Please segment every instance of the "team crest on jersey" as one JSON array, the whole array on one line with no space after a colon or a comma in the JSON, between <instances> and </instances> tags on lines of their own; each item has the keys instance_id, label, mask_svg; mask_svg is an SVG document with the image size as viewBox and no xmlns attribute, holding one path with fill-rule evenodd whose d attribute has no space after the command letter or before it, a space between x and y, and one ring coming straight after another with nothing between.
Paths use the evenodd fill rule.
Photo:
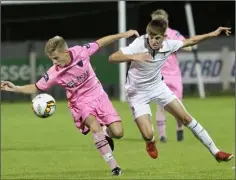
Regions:
<instances>
[{"instance_id":1,"label":"team crest on jersey","mask_svg":"<svg viewBox=\"0 0 236 180\"><path fill-rule=\"evenodd\" d=\"M43 77L47 83L48 79L49 81L49 76L46 72Z\"/></svg>"},{"instance_id":2,"label":"team crest on jersey","mask_svg":"<svg viewBox=\"0 0 236 180\"><path fill-rule=\"evenodd\" d=\"M90 48L90 44L85 44L86 48L89 49Z\"/></svg>"},{"instance_id":3,"label":"team crest on jersey","mask_svg":"<svg viewBox=\"0 0 236 180\"><path fill-rule=\"evenodd\" d=\"M178 32L176 32L176 36L179 37L180 35L180 33Z\"/></svg>"},{"instance_id":4,"label":"team crest on jersey","mask_svg":"<svg viewBox=\"0 0 236 180\"><path fill-rule=\"evenodd\" d=\"M77 64L78 66L83 67L83 60L80 60Z\"/></svg>"}]
</instances>

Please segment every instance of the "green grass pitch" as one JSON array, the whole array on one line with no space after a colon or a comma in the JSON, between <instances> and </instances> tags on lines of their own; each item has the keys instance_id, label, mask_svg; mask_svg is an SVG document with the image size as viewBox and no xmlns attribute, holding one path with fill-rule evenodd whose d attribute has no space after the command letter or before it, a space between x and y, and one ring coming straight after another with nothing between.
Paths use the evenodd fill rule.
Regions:
<instances>
[{"instance_id":1,"label":"green grass pitch","mask_svg":"<svg viewBox=\"0 0 236 180\"><path fill-rule=\"evenodd\" d=\"M120 177L112 177L110 169L96 150L90 134L86 136L82 135L75 127L66 102L57 102L57 109L55 114L51 117L47 119L41 119L36 117L32 112L30 102L20 103L2 103L1 110L1 136L2 140L1 155L1 169L2 179L80 179L130 179L134 180L143 179L227 179L234 179L234 160L227 163L218 163L207 150L192 134L186 127L185 130L185 141L180 143L176 142L176 133L175 129L176 123L172 117L168 114L167 127L168 144L163 144L157 143L159 154L159 158L154 160L149 157L145 150L145 145L133 120L127 104L113 101L114 106L116 107L122 119L125 133L123 138L119 140L115 140L115 150L114 154L116 159L123 170L123 175ZM234 101L234 97L213 97L203 100L196 98L185 98L184 103L187 109L205 128L212 137L219 148L229 152L234 152L234 131L235 133ZM153 115L156 107L152 105Z\"/></svg>"}]
</instances>

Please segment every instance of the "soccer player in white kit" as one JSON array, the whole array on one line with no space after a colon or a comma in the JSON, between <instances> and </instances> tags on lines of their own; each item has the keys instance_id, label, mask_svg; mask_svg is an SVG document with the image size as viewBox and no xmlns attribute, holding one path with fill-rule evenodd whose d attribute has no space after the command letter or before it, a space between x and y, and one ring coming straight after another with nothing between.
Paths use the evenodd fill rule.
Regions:
<instances>
[{"instance_id":1,"label":"soccer player in white kit","mask_svg":"<svg viewBox=\"0 0 236 180\"><path fill-rule=\"evenodd\" d=\"M183 95L183 88L181 70L179 66L177 55L176 51L169 56L164 64L161 69L161 73L164 79L164 81L169 88L178 98L178 99L182 101ZM158 133L159 139L160 137L160 142L164 142L164 144L167 140L166 131L166 120L165 111L163 107L159 105L157 105L156 116L156 122ZM151 16L152 19L158 18L160 16L165 16L162 18L166 18L168 23L168 27L166 31L167 39L179 40L183 40L186 38L185 37L181 35L178 31L169 27L169 24L168 15L166 11L162 9L158 9L152 13ZM184 137L184 127L182 123L177 118L176 120L176 131L177 141L182 141ZM192 47L185 47L181 49L188 52L192 51Z\"/></svg>"},{"instance_id":2,"label":"soccer player in white kit","mask_svg":"<svg viewBox=\"0 0 236 180\"><path fill-rule=\"evenodd\" d=\"M186 110L180 101L166 85L162 79L161 68L170 54L184 47L196 45L203 40L215 37L219 35L223 32L228 36L231 32L229 27L220 27L215 31L205 34L196 36L183 40L165 40L166 32L168 25L166 18L160 18L150 21L146 28L147 34L137 38L128 46L122 48L118 51L114 53L109 57L109 61L113 63L128 62L132 62L128 70L127 79L125 86L126 93L128 102L132 111L136 123L146 143L146 149L149 155L155 160L158 156L158 152L156 146L151 118L151 112L149 104L152 101L163 106L167 111L189 128L196 137L205 145L215 158L218 161L228 161L232 159L233 155L219 150L207 132Z\"/></svg>"}]
</instances>

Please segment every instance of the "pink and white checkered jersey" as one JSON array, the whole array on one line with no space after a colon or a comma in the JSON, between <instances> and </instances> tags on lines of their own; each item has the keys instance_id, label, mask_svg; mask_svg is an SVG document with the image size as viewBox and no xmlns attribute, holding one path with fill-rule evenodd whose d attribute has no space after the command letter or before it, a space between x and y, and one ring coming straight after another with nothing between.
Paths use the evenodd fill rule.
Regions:
<instances>
[{"instance_id":1,"label":"pink and white checkered jersey","mask_svg":"<svg viewBox=\"0 0 236 180\"><path fill-rule=\"evenodd\" d=\"M92 42L87 44L83 46L76 46L69 48L69 54L72 60L69 64L64 67L60 67L54 64L41 79L35 84L38 89L44 91L53 86L54 85L59 85L66 89L66 94L68 101L68 105L73 117L76 126L83 134L87 134L89 130L84 124L85 119L90 115L95 116L99 123L103 125L108 125L112 123L121 120L117 112L113 106L96 75L90 63L90 57L99 50L99 46L96 42Z\"/></svg>"},{"instance_id":2,"label":"pink and white checkered jersey","mask_svg":"<svg viewBox=\"0 0 236 180\"><path fill-rule=\"evenodd\" d=\"M182 100L183 89L182 82L181 70L180 70L179 66L176 52L170 55L167 60L164 64L161 70L162 76L164 77L164 81L166 84L175 95L181 100ZM167 30L167 39L176 40L182 40L186 39L177 31L173 29L169 28Z\"/></svg>"}]
</instances>

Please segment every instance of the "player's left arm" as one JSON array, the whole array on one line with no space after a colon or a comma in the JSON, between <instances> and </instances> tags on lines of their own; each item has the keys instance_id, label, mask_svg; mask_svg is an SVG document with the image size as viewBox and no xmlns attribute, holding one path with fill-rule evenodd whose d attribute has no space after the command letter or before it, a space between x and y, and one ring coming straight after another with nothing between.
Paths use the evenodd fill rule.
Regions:
<instances>
[{"instance_id":1,"label":"player's left arm","mask_svg":"<svg viewBox=\"0 0 236 180\"><path fill-rule=\"evenodd\" d=\"M97 40L96 43L100 46L98 47L102 47L110 44L122 38L128 38L134 35L139 36L138 32L135 30L130 30L126 32L113 35L106 36L102 38Z\"/></svg>"},{"instance_id":2,"label":"player's left arm","mask_svg":"<svg viewBox=\"0 0 236 180\"><path fill-rule=\"evenodd\" d=\"M212 32L206 34L194 36L188 39L183 40L183 44L182 48L190 46L193 46L204 40L216 37L220 35L222 31L223 32L228 36L229 36L231 32L231 28L225 27L219 27L218 29Z\"/></svg>"},{"instance_id":3,"label":"player's left arm","mask_svg":"<svg viewBox=\"0 0 236 180\"><path fill-rule=\"evenodd\" d=\"M175 34L175 39L177 40L181 40L182 41L186 39L180 32L176 31ZM190 52L193 50L192 46L188 46L190 47L186 47L182 48L183 51Z\"/></svg>"}]
</instances>

